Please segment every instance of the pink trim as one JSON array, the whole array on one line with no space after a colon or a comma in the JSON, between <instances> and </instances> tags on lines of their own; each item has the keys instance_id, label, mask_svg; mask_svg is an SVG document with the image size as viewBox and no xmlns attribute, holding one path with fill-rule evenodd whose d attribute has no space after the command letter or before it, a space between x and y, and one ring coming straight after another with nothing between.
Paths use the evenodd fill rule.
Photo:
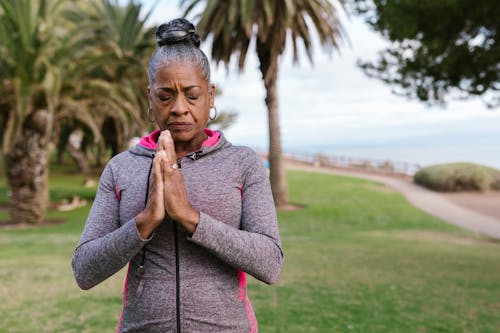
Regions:
<instances>
[{"instance_id":1,"label":"pink trim","mask_svg":"<svg viewBox=\"0 0 500 333\"><path fill-rule=\"evenodd\" d=\"M258 332L258 324L255 316L254 311L248 297L247 297L245 301L246 303L246 311L248 322L250 329L249 333L254 333Z\"/></svg>"},{"instance_id":2,"label":"pink trim","mask_svg":"<svg viewBox=\"0 0 500 333\"><path fill-rule=\"evenodd\" d=\"M241 271L238 271L239 289L239 301L241 302L245 300L246 296L246 289L247 281L245 272Z\"/></svg>"},{"instance_id":3,"label":"pink trim","mask_svg":"<svg viewBox=\"0 0 500 333\"><path fill-rule=\"evenodd\" d=\"M208 137L201 145L202 146L213 147L219 140L221 136L221 133L218 131L213 131L207 128L204 129L205 133Z\"/></svg>"},{"instance_id":4,"label":"pink trim","mask_svg":"<svg viewBox=\"0 0 500 333\"><path fill-rule=\"evenodd\" d=\"M249 333L258 333L258 326L255 314L252 306L248 297L247 290L247 282L246 273L242 271L238 271L239 289L239 302L245 302L245 311L247 318L248 324L250 329Z\"/></svg>"},{"instance_id":5,"label":"pink trim","mask_svg":"<svg viewBox=\"0 0 500 333\"><path fill-rule=\"evenodd\" d=\"M118 200L119 201L121 201L121 196L119 192L118 185L116 182L115 187L115 193Z\"/></svg>"},{"instance_id":6,"label":"pink trim","mask_svg":"<svg viewBox=\"0 0 500 333\"><path fill-rule=\"evenodd\" d=\"M159 129L152 132L148 135L141 138L139 145L149 149L157 149L157 142L161 132ZM209 137L204 141L202 142L201 146L213 147L219 140L222 134L218 131L213 131L207 128L204 128L205 134Z\"/></svg>"},{"instance_id":7,"label":"pink trim","mask_svg":"<svg viewBox=\"0 0 500 333\"><path fill-rule=\"evenodd\" d=\"M242 198L243 192L242 194L243 190L242 192L243 184L244 183L240 183L239 187L238 188L240 192L240 199L242 199Z\"/></svg>"},{"instance_id":8,"label":"pink trim","mask_svg":"<svg viewBox=\"0 0 500 333\"><path fill-rule=\"evenodd\" d=\"M156 149L157 147L157 142L161 132L159 129L152 132L148 135L140 139L139 145L149 149Z\"/></svg>"},{"instance_id":9,"label":"pink trim","mask_svg":"<svg viewBox=\"0 0 500 333\"><path fill-rule=\"evenodd\" d=\"M124 283L123 294L123 307L120 316L119 321L117 327L117 333L120 333L121 325L124 311L126 304L126 295L128 283L128 279L131 266L130 262L129 261L126 278Z\"/></svg>"}]
</instances>

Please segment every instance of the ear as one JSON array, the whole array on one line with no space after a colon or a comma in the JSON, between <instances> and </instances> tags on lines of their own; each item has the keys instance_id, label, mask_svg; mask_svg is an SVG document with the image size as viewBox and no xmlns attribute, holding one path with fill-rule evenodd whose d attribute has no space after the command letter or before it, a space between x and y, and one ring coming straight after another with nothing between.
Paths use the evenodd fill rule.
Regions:
<instances>
[{"instance_id":1,"label":"ear","mask_svg":"<svg viewBox=\"0 0 500 333\"><path fill-rule=\"evenodd\" d=\"M149 104L151 107L152 103L152 99L150 87L148 86L147 91L148 101L149 99Z\"/></svg>"},{"instance_id":2,"label":"ear","mask_svg":"<svg viewBox=\"0 0 500 333\"><path fill-rule=\"evenodd\" d=\"M216 86L214 84L210 84L209 95L209 100L210 108L212 108L216 105L215 104Z\"/></svg>"}]
</instances>

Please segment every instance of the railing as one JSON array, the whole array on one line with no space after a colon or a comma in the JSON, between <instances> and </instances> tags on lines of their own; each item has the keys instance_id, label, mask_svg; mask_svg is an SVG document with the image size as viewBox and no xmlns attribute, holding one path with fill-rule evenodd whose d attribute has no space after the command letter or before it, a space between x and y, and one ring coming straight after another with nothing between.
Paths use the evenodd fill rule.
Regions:
<instances>
[{"instance_id":1,"label":"railing","mask_svg":"<svg viewBox=\"0 0 500 333\"><path fill-rule=\"evenodd\" d=\"M421 167L419 164L407 162L378 159L357 158L342 156L333 156L322 154L309 155L303 154L284 154L284 158L295 162L304 163L308 165L319 167L329 167L356 170L363 172L407 176L415 174Z\"/></svg>"}]
</instances>

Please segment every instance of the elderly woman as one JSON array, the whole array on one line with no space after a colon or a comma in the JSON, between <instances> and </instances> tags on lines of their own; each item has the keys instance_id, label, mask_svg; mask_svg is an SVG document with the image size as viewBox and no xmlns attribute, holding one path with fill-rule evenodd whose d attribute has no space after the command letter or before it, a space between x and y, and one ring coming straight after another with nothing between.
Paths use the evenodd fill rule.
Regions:
<instances>
[{"instance_id":1,"label":"elderly woman","mask_svg":"<svg viewBox=\"0 0 500 333\"><path fill-rule=\"evenodd\" d=\"M79 286L84 289L92 288L118 271L128 263L128 269L123 298L124 304L118 327L118 332L257 332L257 322L247 295L246 273L268 284L276 283L280 272L283 259L275 210L266 171L256 154L248 148L232 146L221 133L206 128L211 109L214 109L215 86L210 83L210 70L207 58L199 48L200 39L193 25L185 19L177 19L159 27L156 34L158 46L151 58L148 66L150 113L154 117L159 129L144 137L137 146L114 157L104 169L96 196L72 262L75 278Z\"/></svg>"}]
</instances>

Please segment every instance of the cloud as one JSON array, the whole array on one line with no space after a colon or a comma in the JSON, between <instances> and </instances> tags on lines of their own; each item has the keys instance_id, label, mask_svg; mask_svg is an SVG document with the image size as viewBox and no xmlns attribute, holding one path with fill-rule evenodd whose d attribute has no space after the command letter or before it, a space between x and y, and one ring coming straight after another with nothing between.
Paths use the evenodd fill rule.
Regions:
<instances>
[{"instance_id":1,"label":"cloud","mask_svg":"<svg viewBox=\"0 0 500 333\"><path fill-rule=\"evenodd\" d=\"M363 146L367 147L386 146L437 146L446 144L483 145L490 144L491 154L500 153L495 147L495 142L500 148L500 111L489 112L481 100L451 101L446 109L429 108L418 102L393 95L389 87L378 80L367 78L355 64L358 59L373 59L387 43L358 17L342 17L352 47L345 45L339 53L334 53L330 56L316 48L314 54L315 66L309 65L306 56L300 67L293 66L290 51L281 58L278 92L282 135L285 150L290 150L328 151L331 147L341 145L345 147ZM226 135L235 143L264 148L268 145L267 111L264 102L265 94L256 56L250 52L244 73L227 72L223 66L213 66L213 81L221 87L223 94L216 99L218 109L236 109L239 114L237 123L227 130ZM164 22L181 14L174 1L161 1L153 13L151 22ZM474 151L471 147L467 153L474 158ZM208 51L208 45L203 45L203 50Z\"/></svg>"}]
</instances>

